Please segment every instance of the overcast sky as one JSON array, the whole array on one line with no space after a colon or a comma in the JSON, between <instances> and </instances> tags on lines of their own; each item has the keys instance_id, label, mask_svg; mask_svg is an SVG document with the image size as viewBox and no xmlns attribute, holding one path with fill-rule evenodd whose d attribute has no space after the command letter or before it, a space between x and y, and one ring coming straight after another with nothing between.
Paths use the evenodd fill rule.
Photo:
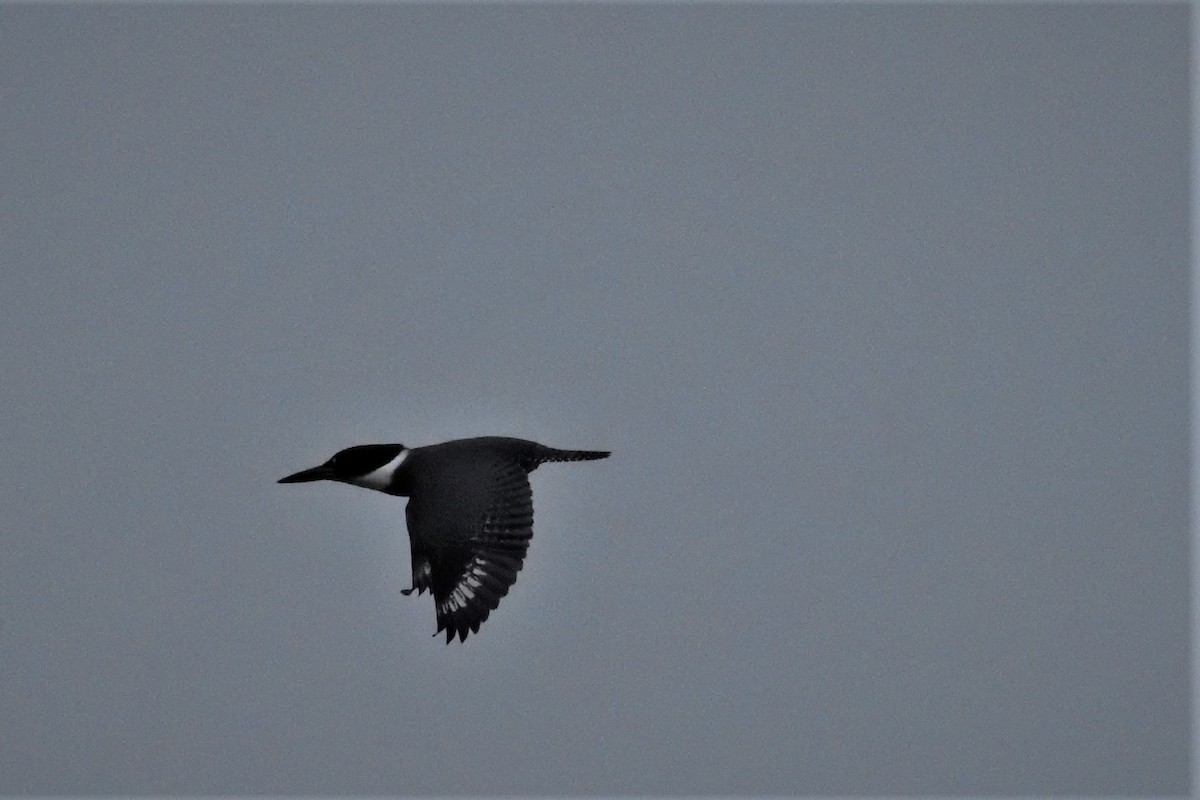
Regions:
<instances>
[{"instance_id":1,"label":"overcast sky","mask_svg":"<svg viewBox=\"0 0 1200 800\"><path fill-rule=\"evenodd\" d=\"M1189 792L1188 557L1188 9L1186 5L254 5L5 5L0 11L2 290L0 294L0 794L1161 794ZM399 594L410 579L402 500L340 485L277 486L275 480L355 443L421 444L481 434L517 435L559 447L613 450L607 462L547 465L533 475L536 532L521 578L476 637L448 646L436 638L432 601Z\"/></svg>"}]
</instances>

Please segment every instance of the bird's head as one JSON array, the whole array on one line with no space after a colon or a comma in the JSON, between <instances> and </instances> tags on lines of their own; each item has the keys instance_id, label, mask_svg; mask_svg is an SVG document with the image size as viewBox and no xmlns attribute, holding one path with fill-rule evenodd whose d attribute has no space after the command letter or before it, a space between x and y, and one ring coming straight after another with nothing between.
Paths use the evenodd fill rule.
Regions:
<instances>
[{"instance_id":1,"label":"bird's head","mask_svg":"<svg viewBox=\"0 0 1200 800\"><path fill-rule=\"evenodd\" d=\"M370 444L351 447L338 452L322 465L301 471L280 479L278 483L293 483L330 480L386 491L394 474L409 453L409 449L400 444Z\"/></svg>"}]
</instances>

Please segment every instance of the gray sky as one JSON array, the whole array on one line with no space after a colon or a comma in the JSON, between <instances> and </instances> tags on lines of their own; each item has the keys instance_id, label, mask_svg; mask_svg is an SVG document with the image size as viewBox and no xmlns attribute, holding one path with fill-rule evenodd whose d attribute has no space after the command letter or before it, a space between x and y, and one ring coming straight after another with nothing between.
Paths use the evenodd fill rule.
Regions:
<instances>
[{"instance_id":1,"label":"gray sky","mask_svg":"<svg viewBox=\"0 0 1200 800\"><path fill-rule=\"evenodd\" d=\"M1184 794L1188 792L1188 18L1185 4L1046 6L233 6L5 5L0 11L2 231L0 479L0 794ZM614 450L608 462L545 466L534 475L536 533L521 579L477 637L448 647L435 638L432 602L399 595L410 579L402 500L339 485L279 486L274 480L352 444L384 440L416 445L478 434L518 435L556 446Z\"/></svg>"}]
</instances>

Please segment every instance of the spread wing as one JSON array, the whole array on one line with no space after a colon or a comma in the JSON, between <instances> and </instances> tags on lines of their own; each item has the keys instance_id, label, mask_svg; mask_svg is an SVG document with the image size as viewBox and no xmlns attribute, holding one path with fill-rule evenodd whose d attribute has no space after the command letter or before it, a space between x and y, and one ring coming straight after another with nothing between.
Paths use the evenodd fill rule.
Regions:
<instances>
[{"instance_id":1,"label":"spread wing","mask_svg":"<svg viewBox=\"0 0 1200 800\"><path fill-rule=\"evenodd\" d=\"M413 589L433 592L439 633L445 630L448 644L456 635L464 641L469 632L476 632L515 582L532 537L533 512L532 495L525 468L517 460L501 460L483 466L469 479L483 481L489 490L478 495L476 503L464 498L472 495L455 492L455 481L447 480L411 496L406 512L412 555Z\"/></svg>"}]
</instances>

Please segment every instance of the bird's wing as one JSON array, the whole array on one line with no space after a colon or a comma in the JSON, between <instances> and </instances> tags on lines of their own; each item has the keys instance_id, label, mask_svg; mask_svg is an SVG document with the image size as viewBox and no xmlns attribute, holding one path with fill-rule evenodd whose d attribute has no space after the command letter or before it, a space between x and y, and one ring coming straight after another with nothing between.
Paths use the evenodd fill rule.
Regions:
<instances>
[{"instance_id":1,"label":"bird's wing","mask_svg":"<svg viewBox=\"0 0 1200 800\"><path fill-rule=\"evenodd\" d=\"M413 509L411 503L406 508L406 525L410 532L410 545L412 584L410 588L401 590L403 594L408 595L415 591L420 595L431 588L431 571L432 567L429 548L422 546L417 537L411 535L414 529L413 516Z\"/></svg>"},{"instance_id":2,"label":"bird's wing","mask_svg":"<svg viewBox=\"0 0 1200 800\"><path fill-rule=\"evenodd\" d=\"M487 480L490 490L475 508L460 508L465 514L449 513L444 504L454 504L456 499L451 491L413 492L406 511L412 549L414 589L429 588L434 596L439 633L444 630L449 643L456 635L464 641L469 632L476 632L516 580L532 536L533 513L532 494L525 469L516 460L492 462L480 478Z\"/></svg>"}]
</instances>

